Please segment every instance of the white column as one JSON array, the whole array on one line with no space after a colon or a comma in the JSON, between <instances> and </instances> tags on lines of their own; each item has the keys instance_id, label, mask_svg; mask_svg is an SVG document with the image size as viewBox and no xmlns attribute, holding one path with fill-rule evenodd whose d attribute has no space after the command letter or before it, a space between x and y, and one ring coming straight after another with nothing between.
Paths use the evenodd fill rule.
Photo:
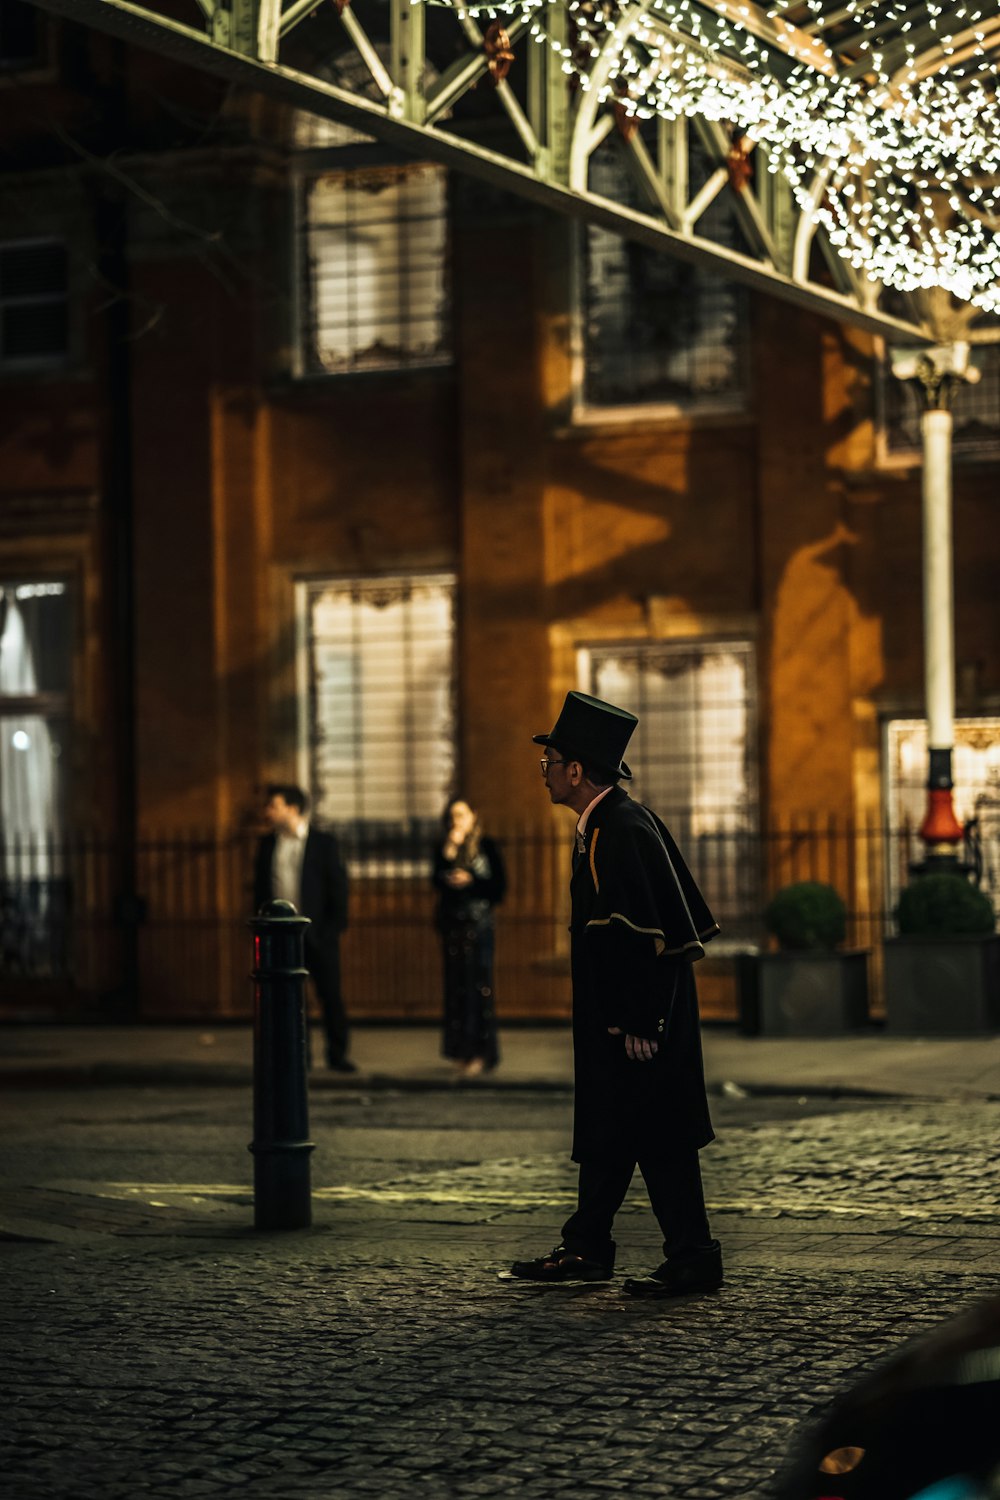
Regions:
<instances>
[{"instance_id":1,"label":"white column","mask_svg":"<svg viewBox=\"0 0 1000 1500\"><path fill-rule=\"evenodd\" d=\"M951 465L952 414L948 409L930 409L923 412L922 427L924 453L922 497L923 505L923 550L925 689L929 749L951 749L954 742L954 650Z\"/></svg>"}]
</instances>

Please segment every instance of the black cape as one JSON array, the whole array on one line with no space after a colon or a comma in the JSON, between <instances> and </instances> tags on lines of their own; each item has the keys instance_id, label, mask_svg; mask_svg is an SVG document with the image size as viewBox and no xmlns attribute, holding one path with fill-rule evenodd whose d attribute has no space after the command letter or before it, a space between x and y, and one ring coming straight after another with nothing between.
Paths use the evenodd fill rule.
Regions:
<instances>
[{"instance_id":1,"label":"black cape","mask_svg":"<svg viewBox=\"0 0 1000 1500\"><path fill-rule=\"evenodd\" d=\"M631 1152L638 1161L645 1153L669 1151L671 1144L701 1147L713 1138L704 1081L696 991L691 967L719 928L667 829L654 814L616 787L593 809L587 824L585 849L573 859L571 935L574 1046L576 1080L573 1158L578 1161ZM609 1036L608 1027L657 1041L658 1051L652 1062L630 1063L625 1053L623 1036Z\"/></svg>"}]
</instances>

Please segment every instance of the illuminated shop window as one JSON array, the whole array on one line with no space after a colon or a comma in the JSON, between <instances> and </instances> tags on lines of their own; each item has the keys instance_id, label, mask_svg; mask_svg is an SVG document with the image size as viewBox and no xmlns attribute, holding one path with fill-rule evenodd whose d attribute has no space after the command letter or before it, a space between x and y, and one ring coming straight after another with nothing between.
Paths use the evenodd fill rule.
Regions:
<instances>
[{"instance_id":1,"label":"illuminated shop window","mask_svg":"<svg viewBox=\"0 0 1000 1500\"><path fill-rule=\"evenodd\" d=\"M69 350L68 277L66 247L61 241L24 239L0 244L0 372L53 367L65 363Z\"/></svg>"},{"instance_id":2,"label":"illuminated shop window","mask_svg":"<svg viewBox=\"0 0 1000 1500\"><path fill-rule=\"evenodd\" d=\"M581 230L580 316L583 369L579 397L584 408L601 408L655 405L682 408L742 407L746 384L747 300L743 289L715 273L674 259L666 252L636 244L600 227ZM644 206L623 161L623 146L611 137L593 154L590 183L594 192L635 209ZM712 202L697 224L697 234L729 248L744 249L728 189ZM692 131L689 148L690 191L693 197L710 175L712 166Z\"/></svg>"},{"instance_id":3,"label":"illuminated shop window","mask_svg":"<svg viewBox=\"0 0 1000 1500\"><path fill-rule=\"evenodd\" d=\"M63 782L69 705L70 637L69 597L65 583L54 581L3 581L0 585L0 817L5 841L37 844L61 832L63 821Z\"/></svg>"},{"instance_id":4,"label":"illuminated shop window","mask_svg":"<svg viewBox=\"0 0 1000 1500\"><path fill-rule=\"evenodd\" d=\"M299 615L304 647L303 757L318 816L327 821L394 825L402 830L432 825L438 819L450 789L454 766L453 670L454 666L454 578L448 574L389 578L313 581L299 585Z\"/></svg>"},{"instance_id":5,"label":"illuminated shop window","mask_svg":"<svg viewBox=\"0 0 1000 1500\"><path fill-rule=\"evenodd\" d=\"M448 297L447 173L432 164L410 165L330 172L307 180L302 188L300 371L306 375L347 373L441 365L451 362Z\"/></svg>"},{"instance_id":6,"label":"illuminated shop window","mask_svg":"<svg viewBox=\"0 0 1000 1500\"><path fill-rule=\"evenodd\" d=\"M957 718L952 766L954 784L953 801L957 818L964 827L973 821L976 835L975 848L981 861L981 882L1000 915L1000 717ZM926 812L928 761L926 720L920 719L890 719L885 725L885 754L886 804L889 827L894 833L918 829ZM908 875L903 854L887 872L890 910L895 904ZM912 847L913 858L921 858L924 847L917 838ZM906 845L896 838L892 843L905 854Z\"/></svg>"},{"instance_id":7,"label":"illuminated shop window","mask_svg":"<svg viewBox=\"0 0 1000 1500\"><path fill-rule=\"evenodd\" d=\"M65 796L71 660L71 626L68 589L62 581L4 579L0 581L0 975L43 978L62 970L67 896L65 847Z\"/></svg>"}]
</instances>

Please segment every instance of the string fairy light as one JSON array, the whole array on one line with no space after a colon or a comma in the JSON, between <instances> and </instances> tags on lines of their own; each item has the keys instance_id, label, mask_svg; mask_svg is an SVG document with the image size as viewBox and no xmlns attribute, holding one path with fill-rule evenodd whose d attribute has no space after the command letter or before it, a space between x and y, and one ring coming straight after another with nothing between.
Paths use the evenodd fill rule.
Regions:
<instances>
[{"instance_id":1,"label":"string fairy light","mask_svg":"<svg viewBox=\"0 0 1000 1500\"><path fill-rule=\"evenodd\" d=\"M470 14L524 21L534 41L550 45L576 86L640 119L697 115L737 128L758 145L770 171L784 174L801 209L823 226L834 248L868 278L908 292L939 287L989 312L1000 313L1000 101L997 84L1000 49L1000 0L962 0L956 5L917 0L667 0L561 0L569 23L565 40L550 29L554 0L432 0Z\"/></svg>"}]
</instances>

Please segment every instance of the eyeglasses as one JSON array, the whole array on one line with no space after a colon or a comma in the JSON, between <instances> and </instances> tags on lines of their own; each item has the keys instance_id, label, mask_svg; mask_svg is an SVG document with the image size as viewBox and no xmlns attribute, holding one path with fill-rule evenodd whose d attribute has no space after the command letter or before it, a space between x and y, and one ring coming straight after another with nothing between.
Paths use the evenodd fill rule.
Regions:
<instances>
[{"instance_id":1,"label":"eyeglasses","mask_svg":"<svg viewBox=\"0 0 1000 1500\"><path fill-rule=\"evenodd\" d=\"M550 766L557 765L566 765L572 763L565 760L558 760L546 758L542 758L539 762L542 775L546 775Z\"/></svg>"}]
</instances>

